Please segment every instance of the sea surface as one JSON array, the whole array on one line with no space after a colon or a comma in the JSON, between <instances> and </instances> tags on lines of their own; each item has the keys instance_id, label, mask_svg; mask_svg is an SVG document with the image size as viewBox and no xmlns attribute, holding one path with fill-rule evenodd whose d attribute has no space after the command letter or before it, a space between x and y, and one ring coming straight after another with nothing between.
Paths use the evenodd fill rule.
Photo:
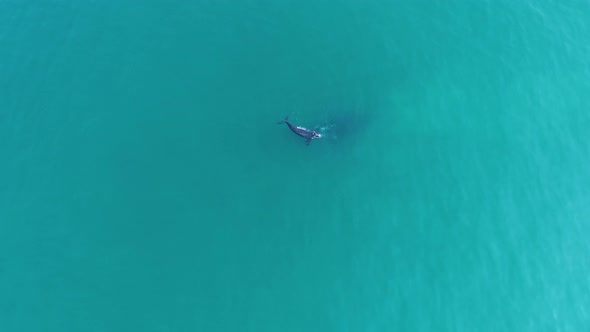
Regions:
<instances>
[{"instance_id":1,"label":"sea surface","mask_svg":"<svg viewBox=\"0 0 590 332\"><path fill-rule=\"evenodd\" d=\"M256 331L426 331L489 332L590 331L590 2L583 0L444 0L182 1L0 0L0 331ZM278 122L288 115L293 123L323 132L325 137L308 145Z\"/></svg>"}]
</instances>

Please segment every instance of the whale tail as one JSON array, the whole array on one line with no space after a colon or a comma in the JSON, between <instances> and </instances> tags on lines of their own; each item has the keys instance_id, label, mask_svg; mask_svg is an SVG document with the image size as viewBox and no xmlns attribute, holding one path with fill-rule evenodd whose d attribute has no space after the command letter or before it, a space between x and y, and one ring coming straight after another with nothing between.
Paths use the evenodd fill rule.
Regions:
<instances>
[{"instance_id":1,"label":"whale tail","mask_svg":"<svg viewBox=\"0 0 590 332\"><path fill-rule=\"evenodd\" d=\"M285 119L278 122L276 123L279 124L288 123L288 122L290 115L289 115L285 117Z\"/></svg>"}]
</instances>

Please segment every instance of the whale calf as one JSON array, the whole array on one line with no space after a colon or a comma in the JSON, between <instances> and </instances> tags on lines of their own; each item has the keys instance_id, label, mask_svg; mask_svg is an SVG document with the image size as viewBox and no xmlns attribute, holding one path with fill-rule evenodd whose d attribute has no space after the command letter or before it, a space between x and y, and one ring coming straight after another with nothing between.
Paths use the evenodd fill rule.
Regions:
<instances>
[{"instance_id":1,"label":"whale calf","mask_svg":"<svg viewBox=\"0 0 590 332\"><path fill-rule=\"evenodd\" d=\"M290 123L289 120L289 116L288 116L283 120L278 122L278 124L281 124L286 123L290 130L299 136L306 138L306 143L304 144L309 145L312 140L322 138L322 135L312 130L307 129L303 127L296 126Z\"/></svg>"}]
</instances>

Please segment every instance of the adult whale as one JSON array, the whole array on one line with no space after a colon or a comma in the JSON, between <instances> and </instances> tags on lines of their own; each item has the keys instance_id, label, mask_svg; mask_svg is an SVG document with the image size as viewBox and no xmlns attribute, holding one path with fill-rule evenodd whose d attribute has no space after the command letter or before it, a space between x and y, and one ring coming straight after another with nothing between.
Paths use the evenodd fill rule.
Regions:
<instances>
[{"instance_id":1,"label":"adult whale","mask_svg":"<svg viewBox=\"0 0 590 332\"><path fill-rule=\"evenodd\" d=\"M289 122L289 116L288 116L283 120L278 122L278 124L281 124L286 123L287 125L290 129L292 131L299 136L303 137L307 139L305 143L308 146L311 141L312 140L322 138L322 135L312 130L307 129L303 127L297 126L294 125Z\"/></svg>"}]
</instances>

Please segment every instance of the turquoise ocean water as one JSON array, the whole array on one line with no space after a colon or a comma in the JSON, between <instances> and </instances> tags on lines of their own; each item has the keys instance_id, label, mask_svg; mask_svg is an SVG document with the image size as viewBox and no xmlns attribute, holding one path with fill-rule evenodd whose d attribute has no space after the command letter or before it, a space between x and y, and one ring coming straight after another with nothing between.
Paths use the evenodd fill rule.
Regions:
<instances>
[{"instance_id":1,"label":"turquoise ocean water","mask_svg":"<svg viewBox=\"0 0 590 332\"><path fill-rule=\"evenodd\" d=\"M0 0L0 331L588 331L590 327L590 5L589 1L471 1L467 0L431 1L138 1ZM296 125L331 124L324 138L309 145L275 122L289 114Z\"/></svg>"}]
</instances>

